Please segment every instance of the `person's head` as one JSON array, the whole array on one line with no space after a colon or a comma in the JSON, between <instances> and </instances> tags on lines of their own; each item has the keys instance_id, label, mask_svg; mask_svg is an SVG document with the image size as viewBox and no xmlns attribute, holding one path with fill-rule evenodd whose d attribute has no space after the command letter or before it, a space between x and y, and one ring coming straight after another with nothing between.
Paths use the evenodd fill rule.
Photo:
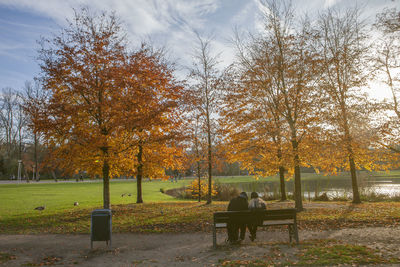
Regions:
<instances>
[{"instance_id":1,"label":"person's head","mask_svg":"<svg viewBox=\"0 0 400 267\"><path fill-rule=\"evenodd\" d=\"M248 197L246 192L241 192L239 196L240 197L245 198L247 201Z\"/></svg>"},{"instance_id":2,"label":"person's head","mask_svg":"<svg viewBox=\"0 0 400 267\"><path fill-rule=\"evenodd\" d=\"M258 196L257 192L252 192L251 194L251 198L254 199L254 198L258 198Z\"/></svg>"}]
</instances>

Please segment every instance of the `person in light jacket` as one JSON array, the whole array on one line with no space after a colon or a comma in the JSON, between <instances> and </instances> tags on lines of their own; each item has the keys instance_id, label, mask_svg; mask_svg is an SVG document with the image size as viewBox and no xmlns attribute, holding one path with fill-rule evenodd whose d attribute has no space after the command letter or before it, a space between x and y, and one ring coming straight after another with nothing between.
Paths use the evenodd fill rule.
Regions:
<instances>
[{"instance_id":1,"label":"person in light jacket","mask_svg":"<svg viewBox=\"0 0 400 267\"><path fill-rule=\"evenodd\" d=\"M251 199L249 203L249 210L254 212L267 210L266 209L266 203L260 198L256 192L252 192L251 195ZM256 235L257 227L258 225L262 224L262 219L261 219L247 225L250 233L250 237L251 241L254 241L256 239Z\"/></svg>"}]
</instances>

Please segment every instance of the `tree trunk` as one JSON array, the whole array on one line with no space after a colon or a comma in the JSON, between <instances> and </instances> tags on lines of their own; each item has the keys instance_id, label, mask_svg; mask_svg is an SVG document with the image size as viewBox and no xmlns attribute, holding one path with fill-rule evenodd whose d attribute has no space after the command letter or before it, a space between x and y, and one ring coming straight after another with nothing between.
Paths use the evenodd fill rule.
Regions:
<instances>
[{"instance_id":1,"label":"tree trunk","mask_svg":"<svg viewBox=\"0 0 400 267\"><path fill-rule=\"evenodd\" d=\"M298 211L302 211L303 209L302 201L301 182L300 166L297 163L294 168L295 172L295 207ZM298 159L298 155L296 155L294 160Z\"/></svg>"},{"instance_id":2,"label":"tree trunk","mask_svg":"<svg viewBox=\"0 0 400 267\"><path fill-rule=\"evenodd\" d=\"M29 175L25 167L26 166L23 166L25 175L27 180L26 181L28 184L29 182Z\"/></svg>"},{"instance_id":3,"label":"tree trunk","mask_svg":"<svg viewBox=\"0 0 400 267\"><path fill-rule=\"evenodd\" d=\"M35 172L36 167L37 166L33 165L32 176L32 181L37 181L35 174L36 174L36 170Z\"/></svg>"},{"instance_id":4,"label":"tree trunk","mask_svg":"<svg viewBox=\"0 0 400 267\"><path fill-rule=\"evenodd\" d=\"M295 179L294 183L295 187L294 191L295 199L295 207L298 211L302 211L303 209L302 200L301 183L300 162L299 156L298 153L298 142L295 136L292 139L292 146L294 154L294 179Z\"/></svg>"},{"instance_id":5,"label":"tree trunk","mask_svg":"<svg viewBox=\"0 0 400 267\"><path fill-rule=\"evenodd\" d=\"M286 196L285 183L284 174L285 168L283 166L279 166L279 173L280 181L280 185L281 201L285 201L287 199ZM282 157L282 153L281 149L278 149L278 151L277 156L280 162L281 162Z\"/></svg>"},{"instance_id":6,"label":"tree trunk","mask_svg":"<svg viewBox=\"0 0 400 267\"><path fill-rule=\"evenodd\" d=\"M352 155L349 155L349 162L351 175L352 183L353 195L353 199L352 203L359 204L361 203L360 194L359 194L357 178L356 173L356 169L354 160Z\"/></svg>"},{"instance_id":7,"label":"tree trunk","mask_svg":"<svg viewBox=\"0 0 400 267\"><path fill-rule=\"evenodd\" d=\"M198 183L198 202L201 202L201 176L200 161L197 161L197 167Z\"/></svg>"},{"instance_id":8,"label":"tree trunk","mask_svg":"<svg viewBox=\"0 0 400 267\"><path fill-rule=\"evenodd\" d=\"M343 115L345 140L347 147L349 162L352 183L353 197L353 203L357 204L361 203L360 195L359 193L357 180L356 169L354 159L354 155L352 147L352 137L350 133L350 129L348 123L347 114L346 109L344 104L342 104L342 111Z\"/></svg>"},{"instance_id":9,"label":"tree trunk","mask_svg":"<svg viewBox=\"0 0 400 267\"><path fill-rule=\"evenodd\" d=\"M19 143L18 156L18 160L22 160L22 138L21 127L19 130Z\"/></svg>"},{"instance_id":10,"label":"tree trunk","mask_svg":"<svg viewBox=\"0 0 400 267\"><path fill-rule=\"evenodd\" d=\"M109 174L109 170L108 153L108 149L107 147L103 147L102 149L104 157L103 164L102 173L103 171L103 208L106 209L111 209L110 196L110 191Z\"/></svg>"},{"instance_id":11,"label":"tree trunk","mask_svg":"<svg viewBox=\"0 0 400 267\"><path fill-rule=\"evenodd\" d=\"M137 176L137 199L136 203L143 203L142 194L142 175L138 173ZM139 167L138 168L139 170Z\"/></svg>"},{"instance_id":12,"label":"tree trunk","mask_svg":"<svg viewBox=\"0 0 400 267\"><path fill-rule=\"evenodd\" d=\"M208 189L207 200L206 204L211 204L212 200L212 153L211 134L211 130L208 106L208 101L207 104L207 128L208 148Z\"/></svg>"},{"instance_id":13,"label":"tree trunk","mask_svg":"<svg viewBox=\"0 0 400 267\"><path fill-rule=\"evenodd\" d=\"M55 170L51 170L51 172L52 176L55 181L56 183L57 181L57 177L54 171Z\"/></svg>"},{"instance_id":14,"label":"tree trunk","mask_svg":"<svg viewBox=\"0 0 400 267\"><path fill-rule=\"evenodd\" d=\"M211 204L212 200L212 160L211 141L211 134L212 133L208 132L208 186L207 203L205 204Z\"/></svg>"},{"instance_id":15,"label":"tree trunk","mask_svg":"<svg viewBox=\"0 0 400 267\"><path fill-rule=\"evenodd\" d=\"M283 201L287 200L285 186L284 172L285 170L283 166L280 166L279 169L280 184L281 200L282 201Z\"/></svg>"},{"instance_id":16,"label":"tree trunk","mask_svg":"<svg viewBox=\"0 0 400 267\"><path fill-rule=\"evenodd\" d=\"M143 148L142 144L139 144L138 148L139 150L137 156L138 163L137 170L137 199L136 203L143 203L142 194L142 185L143 167Z\"/></svg>"},{"instance_id":17,"label":"tree trunk","mask_svg":"<svg viewBox=\"0 0 400 267\"><path fill-rule=\"evenodd\" d=\"M37 143L38 143L37 136L36 132L34 132L34 154L35 170L35 178L37 182L38 179L38 158Z\"/></svg>"}]
</instances>

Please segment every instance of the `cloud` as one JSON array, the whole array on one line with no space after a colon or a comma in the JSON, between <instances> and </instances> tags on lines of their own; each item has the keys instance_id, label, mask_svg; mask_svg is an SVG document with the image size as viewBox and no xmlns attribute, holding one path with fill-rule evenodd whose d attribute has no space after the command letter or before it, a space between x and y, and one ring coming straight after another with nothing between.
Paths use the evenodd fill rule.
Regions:
<instances>
[{"instance_id":1,"label":"cloud","mask_svg":"<svg viewBox=\"0 0 400 267\"><path fill-rule=\"evenodd\" d=\"M49 31L53 29L52 28L44 26L34 25L25 23L13 22L7 20L1 19L0 20L0 27L3 28L8 28L13 26L21 28L25 28L29 30L45 30Z\"/></svg>"},{"instance_id":2,"label":"cloud","mask_svg":"<svg viewBox=\"0 0 400 267\"><path fill-rule=\"evenodd\" d=\"M202 28L205 21L204 17L208 14L215 12L219 6L219 0L205 0L201 1L193 0L119 0L110 1L106 0L72 0L58 1L38 0L34 1L28 0L0 0L0 5L18 9L28 10L48 17L60 23L64 23L66 17L70 19L73 15L73 8L78 8L81 6L87 6L94 10L113 10L128 24L129 28L137 34L151 34L159 32L167 32L171 27L182 24L187 24L195 28Z\"/></svg>"},{"instance_id":3,"label":"cloud","mask_svg":"<svg viewBox=\"0 0 400 267\"><path fill-rule=\"evenodd\" d=\"M233 16L230 22L234 25L243 25L247 24L248 21L254 19L255 15L255 11L257 10L258 6L255 5L258 4L258 0L257 2L253 1L249 1L244 7L245 8L240 9L238 13Z\"/></svg>"},{"instance_id":4,"label":"cloud","mask_svg":"<svg viewBox=\"0 0 400 267\"><path fill-rule=\"evenodd\" d=\"M44 17L49 18L58 24L65 25L67 19L71 19L74 13L73 8L88 7L93 11L115 11L117 16L121 19L124 24L130 40L137 43L144 39L152 39L165 40L165 43L173 45L172 49L179 54L183 51L187 52L194 37L193 32L196 30L201 32L208 30L207 20L207 16L216 12L220 8L221 0L204 0L200 1L196 0L116 0L112 1L106 0L70 0L60 1L38 0L34 1L28 0L0 0L0 6L18 10L27 11ZM7 22L22 27L28 26L17 22ZM43 32L51 33L50 29L42 29Z\"/></svg>"},{"instance_id":5,"label":"cloud","mask_svg":"<svg viewBox=\"0 0 400 267\"><path fill-rule=\"evenodd\" d=\"M325 0L324 7L325 8L329 8L335 5L339 2L341 1L339 0Z\"/></svg>"}]
</instances>

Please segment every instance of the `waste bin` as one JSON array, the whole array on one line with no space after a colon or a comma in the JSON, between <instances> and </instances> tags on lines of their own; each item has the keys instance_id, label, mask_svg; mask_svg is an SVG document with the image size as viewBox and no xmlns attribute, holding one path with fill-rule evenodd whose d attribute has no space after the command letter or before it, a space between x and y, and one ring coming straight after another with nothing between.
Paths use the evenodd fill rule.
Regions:
<instances>
[{"instance_id":1,"label":"waste bin","mask_svg":"<svg viewBox=\"0 0 400 267\"><path fill-rule=\"evenodd\" d=\"M91 214L91 248L93 248L93 241L106 241L107 245L111 246L112 221L111 219L112 215L111 210L109 209L95 209Z\"/></svg>"}]
</instances>

